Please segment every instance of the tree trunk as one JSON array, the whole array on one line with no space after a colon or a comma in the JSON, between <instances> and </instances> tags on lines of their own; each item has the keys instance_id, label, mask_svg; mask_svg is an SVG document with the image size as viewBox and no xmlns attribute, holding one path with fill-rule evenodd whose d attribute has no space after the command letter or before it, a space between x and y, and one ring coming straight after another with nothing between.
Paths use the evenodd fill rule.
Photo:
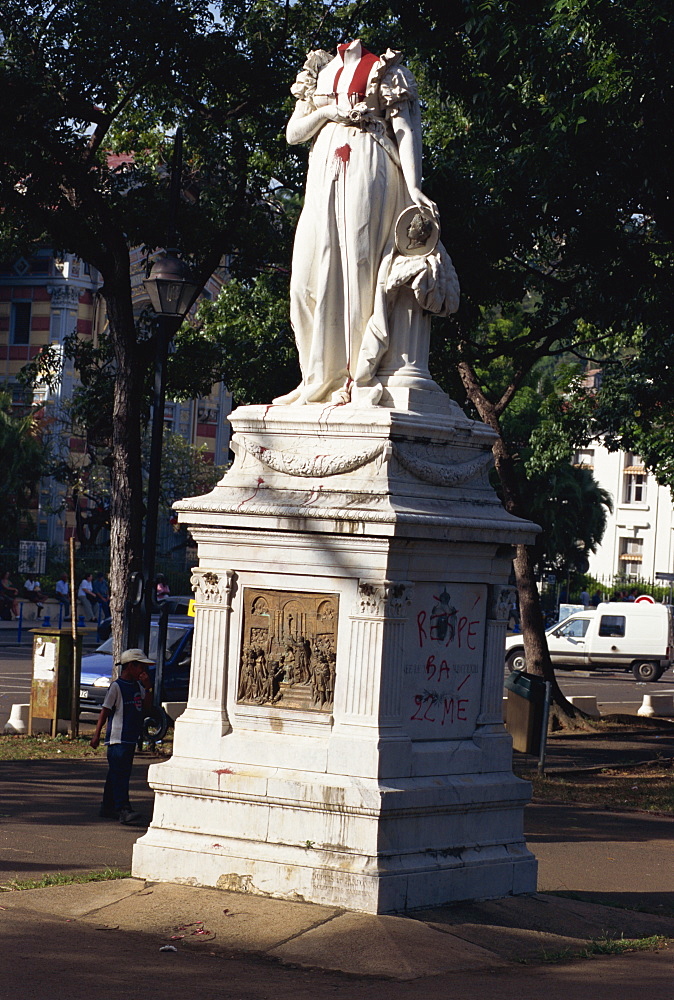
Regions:
<instances>
[{"instance_id":1,"label":"tree trunk","mask_svg":"<svg viewBox=\"0 0 674 1000\"><path fill-rule=\"evenodd\" d=\"M520 612L527 672L540 676L551 683L551 721L554 728L592 728L588 717L568 702L558 685L550 658L545 635L545 627L536 580L531 546L521 544L516 546L514 568L520 606ZM465 363L460 363L459 368L461 377L470 399L483 421L499 435L493 446L495 465L501 485L506 511L518 517L527 518L527 513L521 496L514 458L503 441L497 409L484 394L472 368Z\"/></svg>"},{"instance_id":2,"label":"tree trunk","mask_svg":"<svg viewBox=\"0 0 674 1000\"><path fill-rule=\"evenodd\" d=\"M128 250L125 246L123 260L118 253L113 274L104 274L104 294L106 302L110 336L116 358L112 434L113 448L110 547L110 587L114 662L118 663L120 654L128 644L130 625L133 638L133 624L130 620L129 605L131 573L142 571L142 537L143 503L141 464L141 407L145 367L140 358L131 298Z\"/></svg>"}]
</instances>

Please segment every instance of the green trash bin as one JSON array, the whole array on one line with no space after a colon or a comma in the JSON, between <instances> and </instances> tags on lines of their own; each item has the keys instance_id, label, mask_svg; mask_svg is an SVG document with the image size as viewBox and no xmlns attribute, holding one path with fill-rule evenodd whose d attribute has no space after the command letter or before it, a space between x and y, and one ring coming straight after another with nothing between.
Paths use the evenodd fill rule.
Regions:
<instances>
[{"instance_id":1,"label":"green trash bin","mask_svg":"<svg viewBox=\"0 0 674 1000\"><path fill-rule=\"evenodd\" d=\"M506 678L505 687L507 691L506 728L513 738L513 748L523 753L539 755L543 733L546 685L543 678L520 671L514 671Z\"/></svg>"}]
</instances>

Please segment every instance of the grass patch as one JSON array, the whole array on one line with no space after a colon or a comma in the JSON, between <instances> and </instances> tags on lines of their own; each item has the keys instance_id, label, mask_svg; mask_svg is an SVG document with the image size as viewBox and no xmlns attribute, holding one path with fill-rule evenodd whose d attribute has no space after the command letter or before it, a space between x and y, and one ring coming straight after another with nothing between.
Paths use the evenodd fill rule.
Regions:
<instances>
[{"instance_id":1,"label":"grass patch","mask_svg":"<svg viewBox=\"0 0 674 1000\"><path fill-rule=\"evenodd\" d=\"M0 885L0 891L19 891L57 886L114 880L132 877L130 872L117 869L107 869L99 872L79 873L71 874L58 872L45 875L39 878L29 879L16 879Z\"/></svg>"},{"instance_id":2,"label":"grass patch","mask_svg":"<svg viewBox=\"0 0 674 1000\"><path fill-rule=\"evenodd\" d=\"M557 777L549 775L541 776L529 767L517 769L518 775L532 782L534 799L540 801L585 804L613 810L639 810L674 815L674 777L671 766L656 761L624 770L614 768Z\"/></svg>"},{"instance_id":3,"label":"grass patch","mask_svg":"<svg viewBox=\"0 0 674 1000\"><path fill-rule=\"evenodd\" d=\"M94 758L105 754L104 748L93 749L89 744L90 736L83 736L73 739L63 733L53 737L46 735L37 735L33 736L4 734L0 736L0 761L51 759L65 759Z\"/></svg>"},{"instance_id":4,"label":"grass patch","mask_svg":"<svg viewBox=\"0 0 674 1000\"><path fill-rule=\"evenodd\" d=\"M542 958L544 963L551 964L583 958L587 959L602 955L619 955L639 951L657 951L667 946L667 938L661 935L653 935L648 937L632 939L624 938L603 938L591 940L585 947L578 950L571 948L567 948L552 952L543 951Z\"/></svg>"},{"instance_id":5,"label":"grass patch","mask_svg":"<svg viewBox=\"0 0 674 1000\"><path fill-rule=\"evenodd\" d=\"M37 735L33 736L4 734L0 736L0 761L10 761L56 759L91 759L105 756L106 748L102 743L95 751L90 745L91 733L73 739L64 733L53 737L46 735ZM168 756L172 750L172 733L157 748L153 756Z\"/></svg>"}]
</instances>

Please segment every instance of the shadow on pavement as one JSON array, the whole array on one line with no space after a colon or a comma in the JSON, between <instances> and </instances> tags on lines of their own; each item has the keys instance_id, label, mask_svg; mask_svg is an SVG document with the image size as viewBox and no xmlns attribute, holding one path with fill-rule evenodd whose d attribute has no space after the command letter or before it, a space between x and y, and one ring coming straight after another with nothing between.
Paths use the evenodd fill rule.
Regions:
<instances>
[{"instance_id":1,"label":"shadow on pavement","mask_svg":"<svg viewBox=\"0 0 674 1000\"><path fill-rule=\"evenodd\" d=\"M122 826L117 821L101 819L98 814L107 767L105 758L60 761L44 760L0 762L0 884L13 880L56 872L67 873L103 870L107 868L130 870L133 845L146 828L152 816L153 793L147 784L147 767L161 758L142 755L134 764L130 788L132 804L145 818L134 826Z\"/></svg>"},{"instance_id":2,"label":"shadow on pavement","mask_svg":"<svg viewBox=\"0 0 674 1000\"><path fill-rule=\"evenodd\" d=\"M313 1000L328 997L340 1000L477 1000L496 995L501 1000L528 1000L545 996L546 1000L564 1000L590 996L595 1000L637 1000L667 996L673 965L666 951L660 955L644 954L535 967L517 964L498 970L433 976L406 982L284 966L267 958L236 953L213 954L207 946L199 950L180 947L175 954L158 951L164 940L150 932L131 933L85 925L81 922L51 919L26 912L13 911L10 919L0 913L0 943L3 954L3 979L7 992L0 986L1 999L20 996L22 1000L42 1000L53 995L57 983L70 1000L85 1000L161 996L163 1000L180 1000L197 995L201 1000Z\"/></svg>"},{"instance_id":3,"label":"shadow on pavement","mask_svg":"<svg viewBox=\"0 0 674 1000\"><path fill-rule=\"evenodd\" d=\"M674 826L671 817L640 813L614 812L589 806L561 805L534 802L526 806L524 814L525 838L535 852L536 843L580 842L585 841L643 842L674 839Z\"/></svg>"},{"instance_id":4,"label":"shadow on pavement","mask_svg":"<svg viewBox=\"0 0 674 1000\"><path fill-rule=\"evenodd\" d=\"M577 891L569 892L557 891L554 895L564 898L599 904L603 906L619 908L637 912L650 913L674 918L674 892L653 893L625 892L608 892L600 891L588 892Z\"/></svg>"}]
</instances>

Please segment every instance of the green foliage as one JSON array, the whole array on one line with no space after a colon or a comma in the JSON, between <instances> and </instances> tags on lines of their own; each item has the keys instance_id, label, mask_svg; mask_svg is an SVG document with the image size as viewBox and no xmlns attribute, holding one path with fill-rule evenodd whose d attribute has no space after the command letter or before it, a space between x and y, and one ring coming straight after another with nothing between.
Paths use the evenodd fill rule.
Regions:
<instances>
[{"instance_id":1,"label":"green foliage","mask_svg":"<svg viewBox=\"0 0 674 1000\"><path fill-rule=\"evenodd\" d=\"M37 499L39 480L46 471L48 455L42 440L42 432L39 420L40 407L21 408L19 412L12 405L10 396L0 392L0 463L2 470L0 481L0 534L5 544L19 538L26 529L22 524L30 521L30 511Z\"/></svg>"},{"instance_id":2,"label":"green foliage","mask_svg":"<svg viewBox=\"0 0 674 1000\"><path fill-rule=\"evenodd\" d=\"M207 4L206 0L66 0L62 5L6 0L0 13L0 124L3 136L0 245L8 252L40 240L74 252L103 271L109 303L131 295L121 262L130 245L163 245L169 153L174 127L184 126L185 152L179 225L182 249L205 279L228 253L234 278L218 303L203 306L197 327L181 330L170 364L170 395L203 394L209 381L224 379L239 402L269 400L298 381L285 304L290 232L303 182L306 149L286 146L282 131L292 103L287 91L307 48L359 35L375 52L392 43L403 50L418 76L424 107L426 190L439 202L444 236L462 282L462 304L456 320L435 322L433 372L455 397L500 430L517 463L525 502L534 486L582 513L592 488L586 477L569 470L570 451L591 431L608 429L613 443L639 452L664 481L674 484L672 336L674 210L671 138L674 26L665 3L553 0L521 4L463 0L372 0L368 3L269 2ZM538 366L549 358L601 364L605 372L603 393L594 398L569 381L566 393L541 382L553 373ZM111 354L115 365L131 356L144 377L152 351L143 334L113 332ZM93 398L106 394L92 374ZM81 417L94 425L95 411Z\"/></svg>"},{"instance_id":3,"label":"green foliage","mask_svg":"<svg viewBox=\"0 0 674 1000\"><path fill-rule=\"evenodd\" d=\"M196 447L185 440L180 434L172 432L164 428L162 449L162 465L159 496L160 509L166 512L170 511L175 501L182 498L202 495L210 491L224 474L224 467L216 466L205 458L206 446ZM90 453L93 461L81 467L68 467L63 477L80 492L96 500L101 507L109 508L111 497L110 464L106 457L101 460L101 454L92 449ZM142 476L145 491L148 483L150 460L150 432L144 435L142 447Z\"/></svg>"},{"instance_id":4,"label":"green foliage","mask_svg":"<svg viewBox=\"0 0 674 1000\"><path fill-rule=\"evenodd\" d=\"M588 555L595 552L604 535L608 513L613 509L611 495L598 485L589 469L575 467L568 463L559 463L546 471L531 474L521 488L528 499L528 509L532 520L541 526L542 530L535 544L536 557L540 568L563 571L569 568L582 568Z\"/></svg>"},{"instance_id":5,"label":"green foliage","mask_svg":"<svg viewBox=\"0 0 674 1000\"><path fill-rule=\"evenodd\" d=\"M162 465L159 500L160 508L169 512L176 501L187 497L200 496L210 491L223 476L225 469L208 461L205 456L206 446L196 447L187 442L181 435L164 429L162 452ZM147 486L150 461L150 435L146 434L143 443L143 476Z\"/></svg>"},{"instance_id":6,"label":"green foliage","mask_svg":"<svg viewBox=\"0 0 674 1000\"><path fill-rule=\"evenodd\" d=\"M462 281L462 306L455 323L436 322L435 371L451 387L453 366L462 361L474 367L487 400L503 413L503 396L509 384L519 390L539 358L573 349L578 360L601 363L615 388L600 415L624 444L639 433L640 451L671 453L664 419L655 433L642 434L658 407L673 398L671 324L674 289L671 128L674 73L670 56L674 27L667 4L549 1L533 5L431 1L415 6L392 2L412 54L426 104L427 188L440 205L444 238Z\"/></svg>"},{"instance_id":7,"label":"green foliage","mask_svg":"<svg viewBox=\"0 0 674 1000\"><path fill-rule=\"evenodd\" d=\"M177 350L170 360L170 379L175 388L182 386L188 396L203 390L203 382L225 381L237 403L271 402L272 398L290 390L301 380L296 350L289 322L288 275L285 270L269 270L250 280L231 280L223 289L217 301L201 303L197 326L184 326L177 339Z\"/></svg>"}]
</instances>

